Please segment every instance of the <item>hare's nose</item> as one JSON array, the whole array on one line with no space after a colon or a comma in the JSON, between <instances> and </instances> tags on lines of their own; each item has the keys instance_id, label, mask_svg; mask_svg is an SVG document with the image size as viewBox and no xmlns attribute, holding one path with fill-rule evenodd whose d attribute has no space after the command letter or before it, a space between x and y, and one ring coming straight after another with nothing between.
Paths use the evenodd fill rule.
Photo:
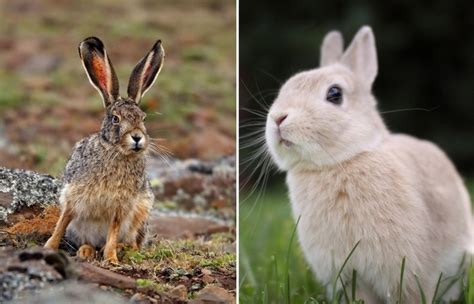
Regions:
<instances>
[{"instance_id":1,"label":"hare's nose","mask_svg":"<svg viewBox=\"0 0 474 304\"><path fill-rule=\"evenodd\" d=\"M141 140L142 137L138 135L133 135L131 136L133 140L137 143Z\"/></svg>"},{"instance_id":2,"label":"hare's nose","mask_svg":"<svg viewBox=\"0 0 474 304\"><path fill-rule=\"evenodd\" d=\"M288 114L283 114L285 115L282 115L276 118L275 121L278 127L279 126L280 126L286 118L287 118Z\"/></svg>"}]
</instances>

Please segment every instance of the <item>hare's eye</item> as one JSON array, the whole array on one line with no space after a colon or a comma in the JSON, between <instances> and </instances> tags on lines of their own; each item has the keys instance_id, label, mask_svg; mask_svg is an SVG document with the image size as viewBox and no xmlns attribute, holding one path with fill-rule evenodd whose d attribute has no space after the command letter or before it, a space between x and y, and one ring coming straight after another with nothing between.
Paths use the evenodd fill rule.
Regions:
<instances>
[{"instance_id":1,"label":"hare's eye","mask_svg":"<svg viewBox=\"0 0 474 304\"><path fill-rule=\"evenodd\" d=\"M113 115L112 120L113 124L117 124L121 121L120 120L119 116L115 115Z\"/></svg>"},{"instance_id":2,"label":"hare's eye","mask_svg":"<svg viewBox=\"0 0 474 304\"><path fill-rule=\"evenodd\" d=\"M340 105L342 102L343 97L342 90L339 86L331 86L328 90L326 97L326 100L337 105Z\"/></svg>"}]
</instances>

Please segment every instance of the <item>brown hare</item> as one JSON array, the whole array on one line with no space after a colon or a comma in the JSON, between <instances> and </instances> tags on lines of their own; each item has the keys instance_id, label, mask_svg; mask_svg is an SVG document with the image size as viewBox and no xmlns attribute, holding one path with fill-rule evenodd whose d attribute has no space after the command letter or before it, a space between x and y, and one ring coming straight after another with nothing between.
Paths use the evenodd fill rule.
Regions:
<instances>
[{"instance_id":1,"label":"brown hare","mask_svg":"<svg viewBox=\"0 0 474 304\"><path fill-rule=\"evenodd\" d=\"M149 146L149 138L144 123L145 114L139 107L140 100L154 82L162 67L164 59L164 51L160 41L156 42L148 53L138 63L131 74L128 87L128 97L124 98L120 97L118 80L103 43L98 38L90 37L79 44L79 54L88 77L93 86L98 90L102 97L105 109L105 114L100 131L78 142L66 166L63 179L63 186L60 197L62 212L53 234L44 246L48 248L57 249L64 234L79 247L77 255L82 258L94 257L97 249L103 248L104 259L112 263L117 263L117 243L122 242L136 248L140 247L144 242L148 215L152 206L154 197L145 174L146 153Z\"/></svg>"},{"instance_id":2,"label":"brown hare","mask_svg":"<svg viewBox=\"0 0 474 304\"><path fill-rule=\"evenodd\" d=\"M330 286L347 256L356 243L360 241L344 270L342 277L349 287L352 269L357 269L358 295L368 303L394 303L398 298L401 264L406 256L406 267L402 293L405 303L420 303L420 294L417 283L417 278L427 298L427 303L431 303L440 272L446 278L456 274L466 252L471 252L473 243L471 206L467 190L454 166L442 150L432 143L406 135L389 133L377 109L377 103L371 91L378 70L375 40L371 28L366 26L361 28L345 52L341 34L333 31L324 38L321 50L321 67L294 75L282 87L268 114L266 124L266 143L272 157L279 168L285 172L294 217L300 219L297 229L300 243L306 258L320 281ZM458 297L459 291L458 283L445 295L445 299Z\"/></svg>"}]
</instances>

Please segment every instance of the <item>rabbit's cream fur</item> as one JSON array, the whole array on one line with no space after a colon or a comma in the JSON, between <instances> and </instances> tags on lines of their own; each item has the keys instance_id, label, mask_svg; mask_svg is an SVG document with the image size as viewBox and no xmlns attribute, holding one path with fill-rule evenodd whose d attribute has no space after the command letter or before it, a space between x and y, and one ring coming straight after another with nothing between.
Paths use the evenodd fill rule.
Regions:
<instances>
[{"instance_id":1,"label":"rabbit's cream fur","mask_svg":"<svg viewBox=\"0 0 474 304\"><path fill-rule=\"evenodd\" d=\"M389 134L376 107L376 101L370 91L377 72L377 62L374 35L369 27L362 27L344 54L342 50L342 36L336 32L329 33L323 41L320 68L298 74L289 79L282 87L268 114L266 126L266 137L268 149L279 168L287 172L287 183L294 216L300 219L297 229L300 243L307 259L319 280L330 286L339 269L353 247L360 240L359 245L346 266L342 277L348 287L353 268L357 270L358 295L368 303L392 303L397 300L402 259L406 257L403 293L405 303L419 303L420 295L416 281L417 277L430 304L440 272L446 278L457 273L465 253L472 249L472 217L469 197L462 180L448 157L434 144L405 135ZM343 101L338 105L326 101L326 93L331 85L342 87ZM458 297L457 283L444 298Z\"/></svg>"}]
</instances>

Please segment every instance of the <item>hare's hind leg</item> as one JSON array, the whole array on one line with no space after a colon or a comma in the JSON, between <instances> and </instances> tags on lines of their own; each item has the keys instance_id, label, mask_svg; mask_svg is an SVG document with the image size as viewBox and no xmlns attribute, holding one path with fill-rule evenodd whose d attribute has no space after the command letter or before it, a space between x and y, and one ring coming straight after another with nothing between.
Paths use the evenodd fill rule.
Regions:
<instances>
[{"instance_id":1,"label":"hare's hind leg","mask_svg":"<svg viewBox=\"0 0 474 304\"><path fill-rule=\"evenodd\" d=\"M146 236L147 227L146 223L149 213L150 205L150 201L141 201L137 206L133 215L130 230L128 234L127 238L132 240L131 243L133 249L136 250L142 246Z\"/></svg>"},{"instance_id":2,"label":"hare's hind leg","mask_svg":"<svg viewBox=\"0 0 474 304\"><path fill-rule=\"evenodd\" d=\"M65 233L67 227L73 218L73 213L71 209L69 208L67 204L65 204L64 209L55 227L55 229L52 235L48 240L44 246L45 248L58 249L59 245L60 242Z\"/></svg>"},{"instance_id":3,"label":"hare's hind leg","mask_svg":"<svg viewBox=\"0 0 474 304\"><path fill-rule=\"evenodd\" d=\"M120 215L116 214L110 224L108 231L106 243L104 249L104 256L105 260L113 264L118 264L117 251L118 235L119 235L122 219Z\"/></svg>"},{"instance_id":4,"label":"hare's hind leg","mask_svg":"<svg viewBox=\"0 0 474 304\"><path fill-rule=\"evenodd\" d=\"M95 258L96 252L95 248L88 244L84 244L78 249L77 254L77 256L81 259L85 260L89 260Z\"/></svg>"},{"instance_id":5,"label":"hare's hind leg","mask_svg":"<svg viewBox=\"0 0 474 304\"><path fill-rule=\"evenodd\" d=\"M145 220L142 225L138 230L137 232L136 239L137 248L140 248L143 244L146 238L147 232L147 224Z\"/></svg>"}]
</instances>

